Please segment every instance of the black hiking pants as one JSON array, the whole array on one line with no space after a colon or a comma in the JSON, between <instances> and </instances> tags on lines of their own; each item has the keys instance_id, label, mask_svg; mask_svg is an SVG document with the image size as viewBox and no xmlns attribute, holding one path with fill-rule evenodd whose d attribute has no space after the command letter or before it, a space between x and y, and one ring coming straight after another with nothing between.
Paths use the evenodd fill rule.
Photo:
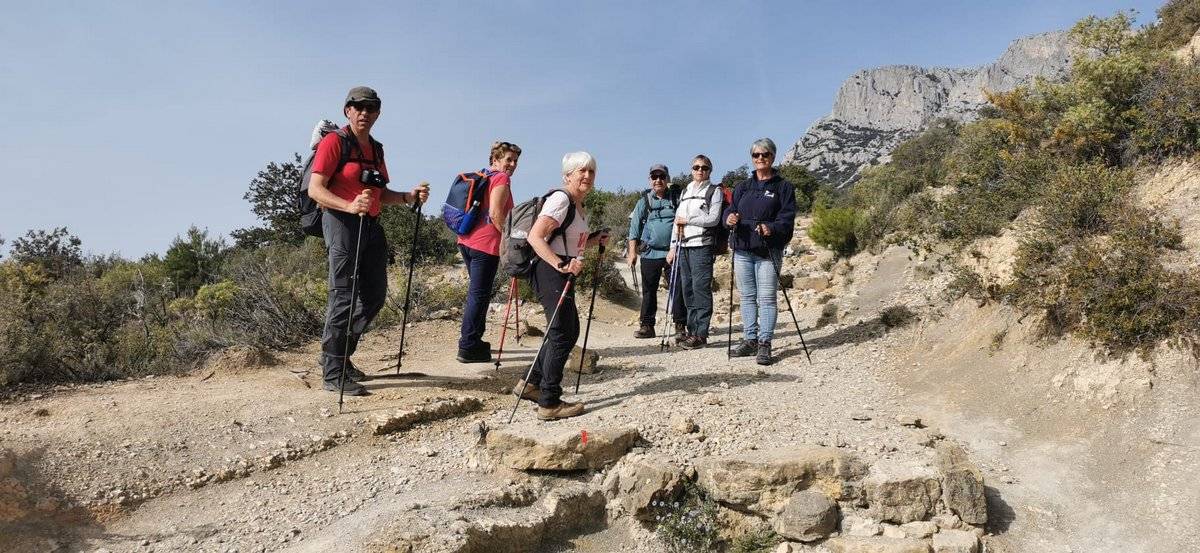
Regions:
<instances>
[{"instance_id":1,"label":"black hiking pants","mask_svg":"<svg viewBox=\"0 0 1200 553\"><path fill-rule=\"evenodd\" d=\"M347 325L350 316L351 304L355 301L353 322L350 326L348 356L353 354L363 333L386 302L388 247L383 229L376 218L365 215L362 219L362 237L358 260L358 281L355 299L351 296L355 259L355 248L360 219L358 215L330 209L322 213L322 226L328 253L328 298L325 325L322 337L322 359L323 377L326 382L336 383L341 373L343 359L346 355Z\"/></svg>"},{"instance_id":2,"label":"black hiking pants","mask_svg":"<svg viewBox=\"0 0 1200 553\"><path fill-rule=\"evenodd\" d=\"M642 286L641 294L640 319L640 325L653 327L656 325L657 303L657 296L660 283L665 283L669 290L669 277L671 268L663 257L655 259L642 257L639 261ZM670 300L672 304L671 315L674 323L679 324L686 323L687 314L683 299L683 287L676 285L674 292L674 299Z\"/></svg>"},{"instance_id":3,"label":"black hiking pants","mask_svg":"<svg viewBox=\"0 0 1200 553\"><path fill-rule=\"evenodd\" d=\"M531 280L532 288L543 308L547 322L545 345L533 364L531 375L527 383L540 387L539 406L552 408L560 405L562 390L561 384L566 363L580 333L579 313L576 306L574 285L568 292L559 308L558 301L567 282L568 274L563 273L539 259L534 265L534 272ZM558 310L554 323L550 323L557 306Z\"/></svg>"}]
</instances>

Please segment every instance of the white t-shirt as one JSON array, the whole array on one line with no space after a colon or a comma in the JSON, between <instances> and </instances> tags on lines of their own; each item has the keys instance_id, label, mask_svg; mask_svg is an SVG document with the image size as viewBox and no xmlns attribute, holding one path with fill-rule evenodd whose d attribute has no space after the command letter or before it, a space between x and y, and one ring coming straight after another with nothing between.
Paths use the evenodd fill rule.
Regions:
<instances>
[{"instance_id":1,"label":"white t-shirt","mask_svg":"<svg viewBox=\"0 0 1200 553\"><path fill-rule=\"evenodd\" d=\"M589 226L585 215L582 210L576 208L574 218L570 225L563 231L562 236L556 236L548 239L548 243L556 254L563 256L578 257L585 246L589 233ZM547 198L539 215L550 217L561 225L566 217L571 199L566 192L555 192ZM564 250L564 237L566 247Z\"/></svg>"}]
</instances>

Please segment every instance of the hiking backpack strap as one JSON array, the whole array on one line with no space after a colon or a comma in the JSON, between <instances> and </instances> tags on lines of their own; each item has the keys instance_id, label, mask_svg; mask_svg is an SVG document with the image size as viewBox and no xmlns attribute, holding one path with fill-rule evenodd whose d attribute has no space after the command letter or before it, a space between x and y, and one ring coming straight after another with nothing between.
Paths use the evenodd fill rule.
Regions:
<instances>
[{"instance_id":1,"label":"hiking backpack strap","mask_svg":"<svg viewBox=\"0 0 1200 553\"><path fill-rule=\"evenodd\" d=\"M641 217L640 216L638 231L638 240L640 241L645 230L645 226L649 218L651 207L651 198L652 190L646 190L641 199L644 202L645 208Z\"/></svg>"}]
</instances>

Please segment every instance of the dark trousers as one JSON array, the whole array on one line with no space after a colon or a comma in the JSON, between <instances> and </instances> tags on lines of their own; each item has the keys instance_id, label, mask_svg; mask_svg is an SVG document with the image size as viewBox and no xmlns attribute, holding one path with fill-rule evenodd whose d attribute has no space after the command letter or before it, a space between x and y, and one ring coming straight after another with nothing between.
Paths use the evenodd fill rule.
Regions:
<instances>
[{"instance_id":1,"label":"dark trousers","mask_svg":"<svg viewBox=\"0 0 1200 553\"><path fill-rule=\"evenodd\" d=\"M561 385L565 365L580 333L579 316L575 301L575 290L573 284L559 307L558 300L567 282L567 274L561 273L547 263L539 260L535 264L533 278L531 279L532 289L543 307L547 323L545 343L540 355L535 359L528 383L540 387L540 407L554 407L560 404L562 391ZM552 317L556 318L553 324L549 324ZM557 317L553 316L557 307Z\"/></svg>"},{"instance_id":2,"label":"dark trousers","mask_svg":"<svg viewBox=\"0 0 1200 553\"><path fill-rule=\"evenodd\" d=\"M657 294L659 287L659 282L666 282L669 291L670 265L667 264L665 259L654 259L640 258L640 275L642 283L642 292L640 318L640 325L654 327L656 323L657 301ZM682 324L686 322L686 310L684 304L682 286L676 286L674 292L676 297L671 301L672 305L671 315L675 323Z\"/></svg>"},{"instance_id":3,"label":"dark trousers","mask_svg":"<svg viewBox=\"0 0 1200 553\"><path fill-rule=\"evenodd\" d=\"M388 246L382 227L375 218L363 217L361 247L358 253L358 281L354 298L352 292L356 245L360 220L360 216L334 210L326 210L322 216L322 226L328 253L328 294L326 320L322 338L322 358L323 376L326 382L337 382L341 373L343 358L354 353L361 335L384 305L387 291L387 273ZM347 348L347 325L353 303L354 318L350 327L348 353Z\"/></svg>"},{"instance_id":4,"label":"dark trousers","mask_svg":"<svg viewBox=\"0 0 1200 553\"><path fill-rule=\"evenodd\" d=\"M459 350L469 350L477 348L482 345L482 339L486 326L487 310L499 263L500 258L459 244L460 252L464 260L469 276L469 283L458 345Z\"/></svg>"},{"instance_id":5,"label":"dark trousers","mask_svg":"<svg viewBox=\"0 0 1200 553\"><path fill-rule=\"evenodd\" d=\"M707 337L713 312L713 304L712 289L714 254L709 246L680 247L680 262L681 280L685 305L687 309L687 326L689 334L701 337Z\"/></svg>"}]
</instances>

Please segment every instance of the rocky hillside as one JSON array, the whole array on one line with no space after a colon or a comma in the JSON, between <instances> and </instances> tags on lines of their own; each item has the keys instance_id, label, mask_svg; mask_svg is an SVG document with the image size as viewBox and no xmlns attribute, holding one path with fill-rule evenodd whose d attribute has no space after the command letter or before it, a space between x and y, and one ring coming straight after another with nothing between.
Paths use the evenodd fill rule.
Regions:
<instances>
[{"instance_id":1,"label":"rocky hillside","mask_svg":"<svg viewBox=\"0 0 1200 553\"><path fill-rule=\"evenodd\" d=\"M1066 32L1052 32L1016 39L997 61L976 69L928 68L904 65L862 70L845 81L838 92L831 114L816 121L783 158L784 163L800 164L827 182L842 187L854 183L863 167L885 162L894 148L939 118L949 118L961 121L969 120L987 102L983 91L1008 91L1037 77L1060 80L1068 72L1071 56Z\"/></svg>"}]
</instances>

